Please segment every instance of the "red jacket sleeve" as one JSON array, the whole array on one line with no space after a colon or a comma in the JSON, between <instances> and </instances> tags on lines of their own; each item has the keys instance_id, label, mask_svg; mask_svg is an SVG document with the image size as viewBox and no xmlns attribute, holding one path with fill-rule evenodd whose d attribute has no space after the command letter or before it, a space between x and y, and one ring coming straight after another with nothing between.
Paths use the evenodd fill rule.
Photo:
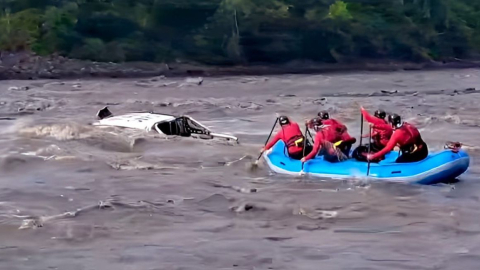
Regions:
<instances>
[{"instance_id":1,"label":"red jacket sleeve","mask_svg":"<svg viewBox=\"0 0 480 270\"><path fill-rule=\"evenodd\" d=\"M398 130L394 132L394 133L390 139L385 147L380 151L376 153L372 156L372 159L377 159L380 157L382 157L389 152L393 150L396 145L398 141L398 138L402 136L402 131Z\"/></svg>"},{"instance_id":2,"label":"red jacket sleeve","mask_svg":"<svg viewBox=\"0 0 480 270\"><path fill-rule=\"evenodd\" d=\"M323 135L321 131L320 131L316 133L314 145L312 151L305 157L305 161L307 161L315 157L320 150L321 148L321 144L323 141L324 140Z\"/></svg>"},{"instance_id":3,"label":"red jacket sleeve","mask_svg":"<svg viewBox=\"0 0 480 270\"><path fill-rule=\"evenodd\" d=\"M377 129L382 130L391 130L392 128L392 126L388 124L382 123L384 124L376 124L373 126Z\"/></svg>"},{"instance_id":4,"label":"red jacket sleeve","mask_svg":"<svg viewBox=\"0 0 480 270\"><path fill-rule=\"evenodd\" d=\"M278 131L274 138L269 142L267 144L265 147L265 150L268 150L275 145L275 143L282 139L283 139L283 130L279 130L281 131Z\"/></svg>"},{"instance_id":5,"label":"red jacket sleeve","mask_svg":"<svg viewBox=\"0 0 480 270\"><path fill-rule=\"evenodd\" d=\"M375 125L380 124L385 124L384 120L381 119L371 115L365 110L363 109L361 109L362 114L365 119L367 122L375 124Z\"/></svg>"}]
</instances>

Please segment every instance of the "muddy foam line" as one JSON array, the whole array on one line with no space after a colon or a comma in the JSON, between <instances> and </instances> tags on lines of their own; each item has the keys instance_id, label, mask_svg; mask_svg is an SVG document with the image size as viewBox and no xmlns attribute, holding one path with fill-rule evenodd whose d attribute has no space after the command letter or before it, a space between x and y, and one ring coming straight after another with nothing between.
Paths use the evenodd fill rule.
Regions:
<instances>
[{"instance_id":1,"label":"muddy foam line","mask_svg":"<svg viewBox=\"0 0 480 270\"><path fill-rule=\"evenodd\" d=\"M22 215L22 211L19 209L11 209L6 213L0 214L0 223L9 222L10 219L21 220L21 224L18 228L19 230L40 228L54 221L74 218L80 215L93 210L103 210L107 209L114 210L117 208L144 209L162 209L165 207L169 207L175 203L173 200L169 200L158 202L153 202L146 200L141 200L134 202L115 197L113 197L106 200L99 201L98 203L79 208L72 211L68 211L60 214L39 216L33 215ZM2 202L0 204L7 204L7 202Z\"/></svg>"}]
</instances>

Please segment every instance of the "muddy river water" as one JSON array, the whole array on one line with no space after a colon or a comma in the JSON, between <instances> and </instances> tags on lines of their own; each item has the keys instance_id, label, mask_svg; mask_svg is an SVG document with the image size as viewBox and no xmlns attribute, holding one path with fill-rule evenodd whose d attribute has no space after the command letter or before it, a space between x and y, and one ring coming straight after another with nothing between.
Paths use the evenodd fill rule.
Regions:
<instances>
[{"instance_id":1,"label":"muddy river water","mask_svg":"<svg viewBox=\"0 0 480 270\"><path fill-rule=\"evenodd\" d=\"M277 76L205 78L201 85L184 78L159 78L136 80L2 81L0 93L0 269L19 270L59 269L63 270L130 269L140 270L181 269L353 269L477 269L480 264L480 174L478 141L480 133L480 70L460 70ZM360 131L359 105L372 112L377 108L399 113L408 121L417 125L431 150L441 150L447 140L462 141L471 156L471 168L457 183L427 186L372 182L365 178L346 181L290 177L272 174L264 164L255 172L249 169L270 131L276 113L287 114L299 122L314 115L321 109L328 109L332 116L346 122L350 132L358 138ZM202 140L187 138L168 138L121 130L103 130L88 125L95 120L96 111L107 105L114 114L136 111L153 111L174 114L188 114L218 132L227 132L239 137L240 145L218 140Z\"/></svg>"}]
</instances>

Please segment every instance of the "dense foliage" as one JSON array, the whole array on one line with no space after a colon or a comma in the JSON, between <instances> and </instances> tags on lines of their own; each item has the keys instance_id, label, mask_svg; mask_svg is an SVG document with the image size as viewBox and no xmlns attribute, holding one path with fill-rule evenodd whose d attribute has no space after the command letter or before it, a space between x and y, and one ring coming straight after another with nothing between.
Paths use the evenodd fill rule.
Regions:
<instances>
[{"instance_id":1,"label":"dense foliage","mask_svg":"<svg viewBox=\"0 0 480 270\"><path fill-rule=\"evenodd\" d=\"M171 61L177 58L194 60L211 64L226 64L264 62L276 63L299 59L331 63L362 61L366 59L391 59L416 61L471 57L480 51L480 0L0 0L0 50L6 51L31 50L43 55L57 53L75 58L103 61Z\"/></svg>"}]
</instances>

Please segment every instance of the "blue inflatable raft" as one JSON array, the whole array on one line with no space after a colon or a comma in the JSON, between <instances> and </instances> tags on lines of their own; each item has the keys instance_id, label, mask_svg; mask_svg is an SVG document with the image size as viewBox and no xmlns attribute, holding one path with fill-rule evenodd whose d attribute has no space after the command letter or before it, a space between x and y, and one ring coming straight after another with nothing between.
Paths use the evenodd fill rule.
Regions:
<instances>
[{"instance_id":1,"label":"blue inflatable raft","mask_svg":"<svg viewBox=\"0 0 480 270\"><path fill-rule=\"evenodd\" d=\"M371 163L368 177L374 180L411 183L426 184L433 184L448 180L454 179L461 175L468 169L470 161L469 155L465 151L461 150L456 153L449 149L434 153L430 153L428 157L422 161L410 163L394 163L400 153L393 151L386 155L385 159L378 163ZM318 156L304 164L304 173L309 176L338 179L344 179L367 176L367 171L368 163L350 159L342 162L332 163L324 160L322 156ZM264 153L263 156L272 171L279 173L293 175L299 175L302 168L302 163L298 160L291 159L286 152L284 141L278 141L274 146L269 154Z\"/></svg>"}]
</instances>

